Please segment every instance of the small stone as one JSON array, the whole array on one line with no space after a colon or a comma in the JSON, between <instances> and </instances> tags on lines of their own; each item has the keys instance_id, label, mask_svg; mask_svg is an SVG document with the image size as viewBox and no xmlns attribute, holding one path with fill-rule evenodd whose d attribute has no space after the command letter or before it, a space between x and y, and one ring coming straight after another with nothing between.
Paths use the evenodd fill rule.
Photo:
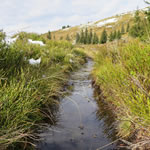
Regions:
<instances>
[{"instance_id":1,"label":"small stone","mask_svg":"<svg viewBox=\"0 0 150 150\"><path fill-rule=\"evenodd\" d=\"M81 125L77 128L80 128L82 130L85 128L83 127L85 126Z\"/></svg>"},{"instance_id":2,"label":"small stone","mask_svg":"<svg viewBox=\"0 0 150 150\"><path fill-rule=\"evenodd\" d=\"M73 141L72 137L70 140L71 141Z\"/></svg>"},{"instance_id":3,"label":"small stone","mask_svg":"<svg viewBox=\"0 0 150 150\"><path fill-rule=\"evenodd\" d=\"M83 134L85 133L81 132L82 135L85 135Z\"/></svg>"},{"instance_id":4,"label":"small stone","mask_svg":"<svg viewBox=\"0 0 150 150\"><path fill-rule=\"evenodd\" d=\"M94 133L93 138L97 138L97 135L95 134Z\"/></svg>"},{"instance_id":5,"label":"small stone","mask_svg":"<svg viewBox=\"0 0 150 150\"><path fill-rule=\"evenodd\" d=\"M43 78L47 77L45 76L47 75L42 75Z\"/></svg>"}]
</instances>

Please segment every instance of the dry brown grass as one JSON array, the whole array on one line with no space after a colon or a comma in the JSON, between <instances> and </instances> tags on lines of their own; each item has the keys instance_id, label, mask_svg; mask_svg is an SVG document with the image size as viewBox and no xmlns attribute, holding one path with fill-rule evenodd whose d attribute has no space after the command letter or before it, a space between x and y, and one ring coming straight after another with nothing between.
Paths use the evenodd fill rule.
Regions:
<instances>
[{"instance_id":1,"label":"dry brown grass","mask_svg":"<svg viewBox=\"0 0 150 150\"><path fill-rule=\"evenodd\" d=\"M114 16L107 18L97 21L94 22L96 23L110 19L115 18L119 19L118 20L117 22L106 24L108 25L106 26L99 27L95 26L90 26L88 27L89 31L91 29L95 32L96 32L99 37L100 37L103 30L106 29L108 34L110 34L111 31L117 30L121 30L122 25L124 25L126 31L127 24L129 23L131 27L133 23L134 13L135 12L127 12L129 13ZM71 27L67 29L63 29L62 31L62 29L55 31L52 32L52 40L55 35L55 40L60 40L60 39L62 36L64 41L65 40L68 34L70 37L71 41L75 40L76 34L76 33L81 31L80 24L79 26ZM45 37L46 39L47 33L46 33L42 35L44 36L42 37ZM106 27L108 26L111 25L112 27L113 28L108 28ZM143 15L143 14L142 10L140 14ZM124 36L126 36L125 34Z\"/></svg>"}]
</instances>

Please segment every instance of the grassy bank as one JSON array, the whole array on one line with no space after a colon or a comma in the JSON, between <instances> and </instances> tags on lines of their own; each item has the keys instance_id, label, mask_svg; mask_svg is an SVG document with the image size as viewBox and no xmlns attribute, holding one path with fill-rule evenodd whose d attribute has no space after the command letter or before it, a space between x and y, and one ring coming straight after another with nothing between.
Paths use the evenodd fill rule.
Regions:
<instances>
[{"instance_id":1,"label":"grassy bank","mask_svg":"<svg viewBox=\"0 0 150 150\"><path fill-rule=\"evenodd\" d=\"M134 136L135 142L139 142L141 139L144 140L143 145L147 144L149 140L150 132L150 45L148 44L142 43L137 40L133 40L128 43L110 43L102 47L98 52L95 57L95 64L93 72L94 79L96 83L100 88L102 92L101 91L101 96L103 96L105 100L110 106L113 112L116 117L118 136L129 138Z\"/></svg>"},{"instance_id":2,"label":"grassy bank","mask_svg":"<svg viewBox=\"0 0 150 150\"><path fill-rule=\"evenodd\" d=\"M30 43L28 40L28 34L20 34L15 42L11 44L7 44L5 40L5 36L3 32L0 33L0 70L1 74L0 79L0 150L7 149L26 149L26 146L31 145L35 137L33 135L35 128L40 127L40 123L45 119L48 119L53 124L55 120L54 114L55 110L59 102L56 97L63 95L63 88L66 84L68 77L69 73L76 69L85 62L85 54L79 49L73 47L69 42L63 41L60 42L45 40L43 45ZM31 59L35 61L35 60L40 59L39 63L30 63ZM35 39L40 41L40 35ZM30 33L30 38L35 37Z\"/></svg>"}]
</instances>

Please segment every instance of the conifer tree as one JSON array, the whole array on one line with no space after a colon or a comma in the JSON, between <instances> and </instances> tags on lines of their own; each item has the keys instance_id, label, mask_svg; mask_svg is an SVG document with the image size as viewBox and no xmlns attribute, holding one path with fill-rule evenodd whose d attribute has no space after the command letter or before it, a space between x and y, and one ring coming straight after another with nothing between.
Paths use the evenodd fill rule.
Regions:
<instances>
[{"instance_id":1,"label":"conifer tree","mask_svg":"<svg viewBox=\"0 0 150 150\"><path fill-rule=\"evenodd\" d=\"M117 38L118 40L121 39L121 33L119 29L117 33Z\"/></svg>"},{"instance_id":2,"label":"conifer tree","mask_svg":"<svg viewBox=\"0 0 150 150\"><path fill-rule=\"evenodd\" d=\"M113 40L115 40L117 36L117 34L116 29L113 33Z\"/></svg>"},{"instance_id":3,"label":"conifer tree","mask_svg":"<svg viewBox=\"0 0 150 150\"><path fill-rule=\"evenodd\" d=\"M121 32L121 34L124 34L125 32L124 25L122 25Z\"/></svg>"},{"instance_id":4,"label":"conifer tree","mask_svg":"<svg viewBox=\"0 0 150 150\"><path fill-rule=\"evenodd\" d=\"M70 41L70 38L68 34L67 33L66 40L69 41Z\"/></svg>"},{"instance_id":5,"label":"conifer tree","mask_svg":"<svg viewBox=\"0 0 150 150\"><path fill-rule=\"evenodd\" d=\"M135 14L134 20L134 24L131 28L129 32L131 36L136 37L142 37L144 34L144 27L143 22L142 22L139 14L139 10L137 10Z\"/></svg>"},{"instance_id":6,"label":"conifer tree","mask_svg":"<svg viewBox=\"0 0 150 150\"><path fill-rule=\"evenodd\" d=\"M52 32L48 31L47 37L50 41L51 39L51 33Z\"/></svg>"},{"instance_id":7,"label":"conifer tree","mask_svg":"<svg viewBox=\"0 0 150 150\"><path fill-rule=\"evenodd\" d=\"M138 9L135 13L134 22L136 23L140 22L141 19L139 14L139 10Z\"/></svg>"},{"instance_id":8,"label":"conifer tree","mask_svg":"<svg viewBox=\"0 0 150 150\"><path fill-rule=\"evenodd\" d=\"M150 24L150 6L147 11L144 13L147 15L147 19ZM145 3L149 5L150 5L150 0L146 1L148 0L144 0Z\"/></svg>"},{"instance_id":9,"label":"conifer tree","mask_svg":"<svg viewBox=\"0 0 150 150\"><path fill-rule=\"evenodd\" d=\"M62 37L61 35L60 40L63 40L63 36Z\"/></svg>"},{"instance_id":10,"label":"conifer tree","mask_svg":"<svg viewBox=\"0 0 150 150\"><path fill-rule=\"evenodd\" d=\"M67 26L62 26L62 29L65 29L66 27Z\"/></svg>"},{"instance_id":11,"label":"conifer tree","mask_svg":"<svg viewBox=\"0 0 150 150\"><path fill-rule=\"evenodd\" d=\"M93 33L92 29L90 29L89 42L89 44L91 44L93 40Z\"/></svg>"},{"instance_id":12,"label":"conifer tree","mask_svg":"<svg viewBox=\"0 0 150 150\"><path fill-rule=\"evenodd\" d=\"M126 32L129 32L130 26L129 22L127 25Z\"/></svg>"},{"instance_id":13,"label":"conifer tree","mask_svg":"<svg viewBox=\"0 0 150 150\"><path fill-rule=\"evenodd\" d=\"M100 43L99 42L99 38L96 34L96 44Z\"/></svg>"},{"instance_id":14,"label":"conifer tree","mask_svg":"<svg viewBox=\"0 0 150 150\"><path fill-rule=\"evenodd\" d=\"M80 34L78 32L76 35L76 43L80 43Z\"/></svg>"},{"instance_id":15,"label":"conifer tree","mask_svg":"<svg viewBox=\"0 0 150 150\"><path fill-rule=\"evenodd\" d=\"M100 43L103 44L107 42L107 33L105 29L104 29L101 36Z\"/></svg>"},{"instance_id":16,"label":"conifer tree","mask_svg":"<svg viewBox=\"0 0 150 150\"><path fill-rule=\"evenodd\" d=\"M87 40L87 44L91 44L91 39L90 34L89 32Z\"/></svg>"},{"instance_id":17,"label":"conifer tree","mask_svg":"<svg viewBox=\"0 0 150 150\"><path fill-rule=\"evenodd\" d=\"M99 40L97 34L95 33L94 32L93 41L92 43L94 44L98 44Z\"/></svg>"},{"instance_id":18,"label":"conifer tree","mask_svg":"<svg viewBox=\"0 0 150 150\"><path fill-rule=\"evenodd\" d=\"M80 43L82 43L83 45L84 41L84 31L82 30L81 32Z\"/></svg>"},{"instance_id":19,"label":"conifer tree","mask_svg":"<svg viewBox=\"0 0 150 150\"><path fill-rule=\"evenodd\" d=\"M88 42L88 29L86 28L84 35L84 44L87 44Z\"/></svg>"},{"instance_id":20,"label":"conifer tree","mask_svg":"<svg viewBox=\"0 0 150 150\"><path fill-rule=\"evenodd\" d=\"M97 44L95 43L96 41L96 33L94 33L92 44Z\"/></svg>"},{"instance_id":21,"label":"conifer tree","mask_svg":"<svg viewBox=\"0 0 150 150\"><path fill-rule=\"evenodd\" d=\"M113 36L113 32L111 32L109 37L109 41L112 42L114 40Z\"/></svg>"}]
</instances>

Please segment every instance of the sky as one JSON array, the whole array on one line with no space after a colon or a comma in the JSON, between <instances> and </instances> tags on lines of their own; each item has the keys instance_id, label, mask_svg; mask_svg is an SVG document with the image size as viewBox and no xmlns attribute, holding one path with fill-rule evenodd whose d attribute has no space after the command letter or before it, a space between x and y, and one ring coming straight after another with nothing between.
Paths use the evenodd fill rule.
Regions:
<instances>
[{"instance_id":1,"label":"sky","mask_svg":"<svg viewBox=\"0 0 150 150\"><path fill-rule=\"evenodd\" d=\"M0 0L0 15L1 13L0 22L0 29L2 29L8 34L13 34L22 31L42 33L44 33L50 30L51 31L60 29L61 27L65 25L69 25L73 26L83 24L91 21L95 21L121 13L130 11L135 10L138 8L143 8L147 6L147 4L145 4L143 0Z\"/></svg>"}]
</instances>

